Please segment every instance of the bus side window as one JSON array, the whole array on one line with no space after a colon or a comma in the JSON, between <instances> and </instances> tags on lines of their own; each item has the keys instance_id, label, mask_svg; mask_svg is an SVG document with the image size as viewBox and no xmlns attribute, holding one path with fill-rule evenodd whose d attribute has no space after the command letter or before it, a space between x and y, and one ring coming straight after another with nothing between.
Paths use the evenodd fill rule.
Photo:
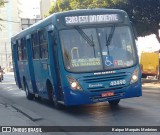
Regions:
<instances>
[{"instance_id":1,"label":"bus side window","mask_svg":"<svg viewBox=\"0 0 160 135\"><path fill-rule=\"evenodd\" d=\"M26 60L27 59L27 55L26 42L25 38L22 38L21 41L22 55L22 60Z\"/></svg>"},{"instance_id":2,"label":"bus side window","mask_svg":"<svg viewBox=\"0 0 160 135\"><path fill-rule=\"evenodd\" d=\"M21 40L18 40L18 49L17 47L18 51L18 60L21 61L22 59L22 51Z\"/></svg>"},{"instance_id":3,"label":"bus side window","mask_svg":"<svg viewBox=\"0 0 160 135\"><path fill-rule=\"evenodd\" d=\"M38 35L39 35L40 51L41 57L42 59L47 58L48 58L48 49L47 36L47 31L44 29L40 31Z\"/></svg>"},{"instance_id":4,"label":"bus side window","mask_svg":"<svg viewBox=\"0 0 160 135\"><path fill-rule=\"evenodd\" d=\"M38 36L37 33L35 33L31 36L32 38L31 42L32 40L32 53L33 59L39 59L40 55L39 46L38 40Z\"/></svg>"}]
</instances>

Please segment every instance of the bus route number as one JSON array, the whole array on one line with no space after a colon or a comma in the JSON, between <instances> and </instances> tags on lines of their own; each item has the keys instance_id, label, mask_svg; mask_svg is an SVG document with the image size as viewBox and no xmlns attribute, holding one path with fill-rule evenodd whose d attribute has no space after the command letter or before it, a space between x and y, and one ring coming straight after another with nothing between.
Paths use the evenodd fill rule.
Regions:
<instances>
[{"instance_id":1,"label":"bus route number","mask_svg":"<svg viewBox=\"0 0 160 135\"><path fill-rule=\"evenodd\" d=\"M101 15L92 15L76 16L67 16L65 17L65 21L67 25L71 25L86 24L101 23L117 22L121 22L122 21L119 15L117 14L103 14Z\"/></svg>"},{"instance_id":2,"label":"bus route number","mask_svg":"<svg viewBox=\"0 0 160 135\"><path fill-rule=\"evenodd\" d=\"M76 16L73 16L69 17L65 17L66 23L67 24L73 24L78 23L78 17Z\"/></svg>"}]
</instances>

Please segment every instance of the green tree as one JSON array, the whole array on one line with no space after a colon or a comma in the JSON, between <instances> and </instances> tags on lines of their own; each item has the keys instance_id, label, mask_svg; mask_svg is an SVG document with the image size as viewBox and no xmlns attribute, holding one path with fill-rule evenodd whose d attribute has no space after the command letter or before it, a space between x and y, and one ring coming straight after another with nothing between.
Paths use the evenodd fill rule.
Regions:
<instances>
[{"instance_id":1,"label":"green tree","mask_svg":"<svg viewBox=\"0 0 160 135\"><path fill-rule=\"evenodd\" d=\"M159 42L160 42L159 32L158 32L160 28L160 0L57 0L57 2L51 8L49 12L50 14L56 12L79 9L94 8L116 8L125 10L128 14L131 20L134 24L137 30L138 36L143 36L148 35L154 33L156 36Z\"/></svg>"},{"instance_id":2,"label":"green tree","mask_svg":"<svg viewBox=\"0 0 160 135\"><path fill-rule=\"evenodd\" d=\"M82 9L93 8L105 8L107 4L107 1L105 0L57 0L51 8L50 7L49 13L51 14L57 12L65 11L70 10Z\"/></svg>"},{"instance_id":3,"label":"green tree","mask_svg":"<svg viewBox=\"0 0 160 135\"><path fill-rule=\"evenodd\" d=\"M8 2L4 0L0 0L0 7L4 7L2 6L6 5L4 4Z\"/></svg>"},{"instance_id":4,"label":"green tree","mask_svg":"<svg viewBox=\"0 0 160 135\"><path fill-rule=\"evenodd\" d=\"M117 1L117 2L109 6L109 7L114 8L119 8L125 10L128 14L131 20L134 24L137 30L137 32L139 36L143 36L148 35L154 33L156 36L158 41L160 42L159 32L160 26L160 0L122 0Z\"/></svg>"},{"instance_id":5,"label":"green tree","mask_svg":"<svg viewBox=\"0 0 160 135\"><path fill-rule=\"evenodd\" d=\"M4 0L0 0L0 7L4 7L5 3L6 3L8 2ZM0 23L0 31L2 27L2 26ZM0 15L0 17L0 22L2 19Z\"/></svg>"}]
</instances>

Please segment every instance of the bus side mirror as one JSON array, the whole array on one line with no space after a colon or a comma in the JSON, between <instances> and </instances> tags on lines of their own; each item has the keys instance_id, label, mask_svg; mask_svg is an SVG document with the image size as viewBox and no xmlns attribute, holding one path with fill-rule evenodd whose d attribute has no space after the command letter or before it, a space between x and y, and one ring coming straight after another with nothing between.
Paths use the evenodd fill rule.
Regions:
<instances>
[{"instance_id":1,"label":"bus side mirror","mask_svg":"<svg viewBox=\"0 0 160 135\"><path fill-rule=\"evenodd\" d=\"M137 36L138 38L137 34L138 35L136 30L132 22L130 20L131 25L134 35L135 39L138 40Z\"/></svg>"}]
</instances>

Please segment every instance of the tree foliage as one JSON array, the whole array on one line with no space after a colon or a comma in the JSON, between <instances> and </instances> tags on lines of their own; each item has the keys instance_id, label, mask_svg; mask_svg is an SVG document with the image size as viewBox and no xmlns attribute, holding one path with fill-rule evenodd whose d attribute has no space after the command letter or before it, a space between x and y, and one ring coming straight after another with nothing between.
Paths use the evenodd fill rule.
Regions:
<instances>
[{"instance_id":1,"label":"tree foliage","mask_svg":"<svg viewBox=\"0 0 160 135\"><path fill-rule=\"evenodd\" d=\"M4 4L8 2L5 0L0 0L0 7L4 7L2 6L6 5Z\"/></svg>"},{"instance_id":2,"label":"tree foliage","mask_svg":"<svg viewBox=\"0 0 160 135\"><path fill-rule=\"evenodd\" d=\"M81 9L96 8L105 8L107 4L107 1L103 0L57 0L55 4L50 8L49 12L50 14L52 13L64 11L71 10Z\"/></svg>"},{"instance_id":3,"label":"tree foliage","mask_svg":"<svg viewBox=\"0 0 160 135\"><path fill-rule=\"evenodd\" d=\"M110 5L111 8L119 8L125 10L128 14L131 20L135 25L139 36L143 36L148 35L154 33L156 36L158 41L160 42L159 32L158 32L160 28L160 0L124 0L122 1L117 1L119 2L112 4L114 5Z\"/></svg>"},{"instance_id":4,"label":"tree foliage","mask_svg":"<svg viewBox=\"0 0 160 135\"><path fill-rule=\"evenodd\" d=\"M0 0L0 7L4 7L5 3L6 3L8 2L4 0ZM0 31L2 29L2 25L0 23ZM0 22L2 19L0 15L0 17Z\"/></svg>"},{"instance_id":5,"label":"tree foliage","mask_svg":"<svg viewBox=\"0 0 160 135\"><path fill-rule=\"evenodd\" d=\"M125 10L128 14L131 20L134 24L136 27L138 34L138 36L143 36L148 35L154 33L156 36L159 42L160 42L159 32L158 31L160 28L160 0L57 0L55 4L53 5L49 11L50 14L55 12L59 12L63 11L79 9L96 8L116 8Z\"/></svg>"}]
</instances>

